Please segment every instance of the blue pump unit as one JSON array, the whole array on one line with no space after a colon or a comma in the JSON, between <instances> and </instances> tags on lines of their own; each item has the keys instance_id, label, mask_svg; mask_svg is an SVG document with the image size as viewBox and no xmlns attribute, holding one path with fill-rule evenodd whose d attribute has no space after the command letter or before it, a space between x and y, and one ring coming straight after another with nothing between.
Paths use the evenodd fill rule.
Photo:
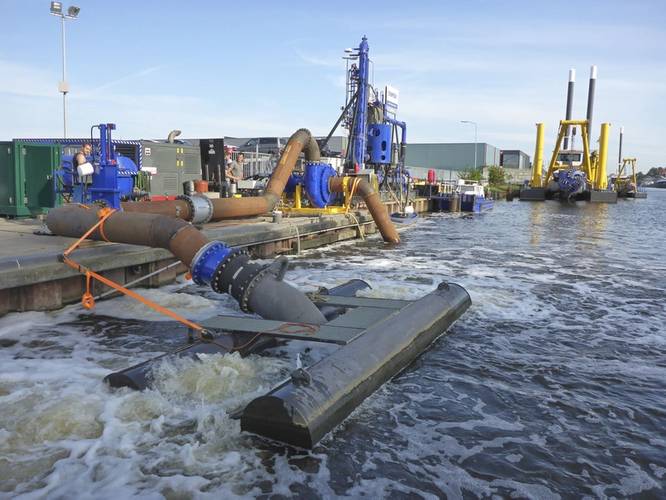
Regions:
<instances>
[{"instance_id":1,"label":"blue pump unit","mask_svg":"<svg viewBox=\"0 0 666 500\"><path fill-rule=\"evenodd\" d=\"M116 129L115 124L109 123L107 124L101 124L97 126L100 132L100 138L99 163L95 167L95 171L92 176L92 186L88 189L91 203L103 202L108 206L115 209L120 209L120 190L118 184L118 163L111 139L111 131Z\"/></svg>"},{"instance_id":2,"label":"blue pump unit","mask_svg":"<svg viewBox=\"0 0 666 500\"><path fill-rule=\"evenodd\" d=\"M56 187L57 191L70 197L72 201L84 204L100 202L112 208L119 209L121 200L131 199L135 192L135 180L140 170L135 162L130 158L116 153L111 138L111 131L115 129L115 124L108 123L94 126L100 130L99 151L86 159L94 166L94 173L88 178L80 178L74 165L74 155L66 155L62 157L61 168L56 174Z\"/></svg>"},{"instance_id":3,"label":"blue pump unit","mask_svg":"<svg viewBox=\"0 0 666 500\"><path fill-rule=\"evenodd\" d=\"M369 67L369 48L366 37L364 36L358 48L358 67L353 71L352 80L356 82L356 89L357 97L355 111L355 119L352 125L351 136L351 150L352 154L351 158L354 164L362 168L366 160L366 155L368 103Z\"/></svg>"},{"instance_id":4,"label":"blue pump unit","mask_svg":"<svg viewBox=\"0 0 666 500\"><path fill-rule=\"evenodd\" d=\"M332 196L329 186L329 178L337 176L336 172L330 164L318 162L307 162L305 166L305 172L303 178L303 182L306 194L311 203L317 208L323 208L330 204Z\"/></svg>"},{"instance_id":5,"label":"blue pump unit","mask_svg":"<svg viewBox=\"0 0 666 500\"><path fill-rule=\"evenodd\" d=\"M392 125L386 123L369 124L368 128L368 141L367 146L369 157L369 162L375 164L391 164Z\"/></svg>"},{"instance_id":6,"label":"blue pump unit","mask_svg":"<svg viewBox=\"0 0 666 500\"><path fill-rule=\"evenodd\" d=\"M329 184L330 177L334 177L338 174L333 167L328 163L316 162L306 162L305 166L305 170L304 174L294 173L288 178L284 191L289 194L294 193L297 185L301 185L304 189L304 193L312 206L318 208L323 208L331 204L335 194L330 191Z\"/></svg>"},{"instance_id":7,"label":"blue pump unit","mask_svg":"<svg viewBox=\"0 0 666 500\"><path fill-rule=\"evenodd\" d=\"M376 166L390 165L392 160L393 127L401 128L400 150L397 162L400 169L404 168L404 161L406 141L406 124L390 115L396 110L395 105L387 104L387 96L382 100L378 98L379 93L371 84L369 77L369 43L364 35L357 49L352 53L351 58L357 60L349 70L347 96L354 96L348 106L354 105L351 111L346 107L341 118L347 115L346 126L350 127L350 146L347 160L353 167L366 168L366 163Z\"/></svg>"}]
</instances>

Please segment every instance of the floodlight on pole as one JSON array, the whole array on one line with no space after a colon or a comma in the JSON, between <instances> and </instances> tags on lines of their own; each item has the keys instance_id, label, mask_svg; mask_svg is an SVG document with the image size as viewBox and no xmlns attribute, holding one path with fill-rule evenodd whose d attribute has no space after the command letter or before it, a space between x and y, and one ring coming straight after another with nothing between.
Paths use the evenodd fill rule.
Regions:
<instances>
[{"instance_id":1,"label":"floodlight on pole","mask_svg":"<svg viewBox=\"0 0 666 500\"><path fill-rule=\"evenodd\" d=\"M50 13L61 18L61 33L62 55L62 79L58 85L58 91L63 94L63 137L67 138L67 124L66 101L66 96L69 91L69 85L66 78L66 50L65 23L66 19L75 20L80 12L80 8L76 6L70 6L67 10L67 14L63 14L63 7L61 2L52 1L50 5Z\"/></svg>"},{"instance_id":2,"label":"floodlight on pole","mask_svg":"<svg viewBox=\"0 0 666 500\"><path fill-rule=\"evenodd\" d=\"M461 123L471 124L474 125L475 134L474 145L474 167L476 170L477 166L477 151L478 131L478 127L476 122L467 120L461 120Z\"/></svg>"}]
</instances>

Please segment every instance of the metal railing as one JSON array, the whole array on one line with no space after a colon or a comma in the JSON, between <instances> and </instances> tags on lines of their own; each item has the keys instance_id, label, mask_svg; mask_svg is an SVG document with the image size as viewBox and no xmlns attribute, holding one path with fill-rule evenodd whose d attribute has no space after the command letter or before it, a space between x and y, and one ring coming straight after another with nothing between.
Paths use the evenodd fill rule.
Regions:
<instances>
[{"instance_id":1,"label":"metal railing","mask_svg":"<svg viewBox=\"0 0 666 500\"><path fill-rule=\"evenodd\" d=\"M265 176L269 176L277 164L279 156L274 154L251 152L244 152L243 176L245 179L253 177L256 175ZM239 152L232 152L231 157L232 161L236 161L238 156Z\"/></svg>"},{"instance_id":2,"label":"metal railing","mask_svg":"<svg viewBox=\"0 0 666 500\"><path fill-rule=\"evenodd\" d=\"M253 152L244 152L243 177L247 179L258 175L263 177L270 176L279 161L280 156L276 154L261 153ZM331 164L338 173L341 173L344 160L340 158L329 158L321 157L322 162ZM302 171L304 166L304 161L301 157L295 166L295 170ZM239 152L232 152L231 157L232 161L236 161L238 156Z\"/></svg>"}]
</instances>

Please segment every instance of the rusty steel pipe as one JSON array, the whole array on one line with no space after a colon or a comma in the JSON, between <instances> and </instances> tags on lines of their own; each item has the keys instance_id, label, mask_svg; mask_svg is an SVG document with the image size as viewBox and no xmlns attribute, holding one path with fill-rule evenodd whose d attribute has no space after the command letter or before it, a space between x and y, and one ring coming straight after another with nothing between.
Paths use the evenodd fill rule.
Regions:
<instances>
[{"instance_id":1,"label":"rusty steel pipe","mask_svg":"<svg viewBox=\"0 0 666 500\"><path fill-rule=\"evenodd\" d=\"M208 284L217 293L229 293L238 301L244 311L257 313L264 318L299 323L322 324L327 320L313 302L303 293L282 280L287 262L278 260L268 266L251 261L246 252L232 250L221 242L211 241L193 225L181 219L157 214L119 212L110 215L101 226L89 235L89 239L154 247L166 249L191 269L194 281L201 285ZM69 205L50 210L45 222L52 233L78 239L99 221L98 210L77 205Z\"/></svg>"},{"instance_id":2,"label":"rusty steel pipe","mask_svg":"<svg viewBox=\"0 0 666 500\"><path fill-rule=\"evenodd\" d=\"M320 151L316 141L308 129L298 129L290 138L271 177L263 195L257 197L212 199L213 212L210 220L215 221L230 218L248 217L267 213L272 211L279 202L287 182L297 162L301 152L304 152L306 161L320 161ZM191 221L195 215L192 211L191 206L185 200L142 202L130 202L122 203L123 211L165 215Z\"/></svg>"},{"instance_id":3,"label":"rusty steel pipe","mask_svg":"<svg viewBox=\"0 0 666 500\"><path fill-rule=\"evenodd\" d=\"M99 228L90 235L89 239L162 248L170 251L188 267L199 248L209 242L206 236L189 223L181 219L150 213L139 213L117 212L109 216L103 225L103 236ZM47 216L46 223L50 231L57 235L78 238L98 221L97 211L93 208L87 209L77 205L72 205L50 210Z\"/></svg>"},{"instance_id":4,"label":"rusty steel pipe","mask_svg":"<svg viewBox=\"0 0 666 500\"><path fill-rule=\"evenodd\" d=\"M166 200L162 201L157 201L121 202L122 211L129 212L148 213L162 215L179 218L187 221L191 220L192 216L191 210L189 204L183 200Z\"/></svg>"},{"instance_id":5,"label":"rusty steel pipe","mask_svg":"<svg viewBox=\"0 0 666 500\"><path fill-rule=\"evenodd\" d=\"M379 195L365 179L361 179L357 185L356 191L363 199L368 209L374 220L377 227L385 241L391 243L400 243L400 238L394 225L390 219L387 208L382 202ZM344 177L331 177L329 184L329 189L333 192L344 193Z\"/></svg>"}]
</instances>

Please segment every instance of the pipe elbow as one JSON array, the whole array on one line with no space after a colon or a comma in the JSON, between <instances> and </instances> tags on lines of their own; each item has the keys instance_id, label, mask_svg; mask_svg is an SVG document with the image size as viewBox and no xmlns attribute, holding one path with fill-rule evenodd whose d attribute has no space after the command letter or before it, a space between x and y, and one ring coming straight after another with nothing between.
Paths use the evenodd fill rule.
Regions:
<instances>
[{"instance_id":1,"label":"pipe elbow","mask_svg":"<svg viewBox=\"0 0 666 500\"><path fill-rule=\"evenodd\" d=\"M374 189L370 183L364 178L360 178L357 185L356 190L360 196L362 196L364 199L371 195L376 193Z\"/></svg>"},{"instance_id":2,"label":"pipe elbow","mask_svg":"<svg viewBox=\"0 0 666 500\"><path fill-rule=\"evenodd\" d=\"M280 196L272 192L266 192L263 196L266 201L267 208L267 212L272 212L277 206L280 200Z\"/></svg>"},{"instance_id":3,"label":"pipe elbow","mask_svg":"<svg viewBox=\"0 0 666 500\"><path fill-rule=\"evenodd\" d=\"M358 179L355 192L363 198L364 202L384 240L384 241L396 244L400 242L400 238L394 225L390 218L386 207L382 202L379 195L368 181L362 178L354 177L332 177L329 181L329 187L332 192L345 192L345 179L349 180Z\"/></svg>"},{"instance_id":4,"label":"pipe elbow","mask_svg":"<svg viewBox=\"0 0 666 500\"><path fill-rule=\"evenodd\" d=\"M318 143L310 133L310 137L303 150L306 161L313 162L319 162L321 159L321 154Z\"/></svg>"}]
</instances>

